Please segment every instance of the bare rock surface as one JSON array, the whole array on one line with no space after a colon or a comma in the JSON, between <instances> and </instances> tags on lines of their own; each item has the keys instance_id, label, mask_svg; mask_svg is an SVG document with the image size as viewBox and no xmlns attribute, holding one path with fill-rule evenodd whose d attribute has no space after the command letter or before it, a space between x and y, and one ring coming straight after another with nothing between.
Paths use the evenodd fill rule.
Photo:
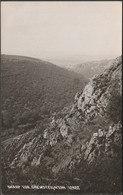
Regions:
<instances>
[{"instance_id":1,"label":"bare rock surface","mask_svg":"<svg viewBox=\"0 0 123 195\"><path fill-rule=\"evenodd\" d=\"M97 159L105 157L110 159L118 156L121 151L122 141L121 135L121 131L122 127L120 119L113 121L107 116L109 104L110 104L113 92L119 96L123 95L121 90L122 86L121 74L122 64L122 59L123 58L119 57L114 60L109 68L105 70L103 74L93 77L83 90L83 92L80 92L75 95L75 99L72 107L70 111L62 118L57 118L53 117L53 119L49 125L42 133L38 130L35 129L30 132L24 134L11 139L6 140L2 143L3 161L4 166L9 168L13 170L18 167L23 167L24 170L28 168L29 170L33 167L38 167L41 173L42 169L50 170L51 174L55 176L59 175L62 170L62 174L65 175L66 170L74 170L83 160L90 164L96 163ZM79 179L74 179L78 182L80 182Z\"/></svg>"}]
</instances>

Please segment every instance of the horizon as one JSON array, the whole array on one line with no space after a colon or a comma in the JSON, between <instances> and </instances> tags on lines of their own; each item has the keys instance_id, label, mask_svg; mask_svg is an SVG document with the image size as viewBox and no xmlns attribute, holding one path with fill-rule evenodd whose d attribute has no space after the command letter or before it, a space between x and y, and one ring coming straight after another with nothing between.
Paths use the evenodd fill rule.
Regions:
<instances>
[{"instance_id":1,"label":"horizon","mask_svg":"<svg viewBox=\"0 0 123 195\"><path fill-rule=\"evenodd\" d=\"M31 57L41 59L46 59L51 58L51 59L74 56L120 56L122 52L122 16L122 3L114 1L115 2L57 2L51 1L53 2L1 2L1 53L8 55L15 55Z\"/></svg>"},{"instance_id":2,"label":"horizon","mask_svg":"<svg viewBox=\"0 0 123 195\"><path fill-rule=\"evenodd\" d=\"M122 55L122 53L118 55L117 54L105 55L95 55L97 54L93 55L89 55L85 54L86 55L82 54L75 54L71 55L73 54L70 54L66 55L68 54L62 55L56 55L58 56L52 55L54 56L51 55L47 56L47 59L51 58L55 59L55 57L57 58L68 57L74 56L72 57L77 56L75 57L79 56L77 57L86 56L91 56L91 57L95 56L96 58L96 56L100 57L105 56L109 57L112 56L116 56L117 57ZM32 57L36 58L32 55L27 55L29 56L25 55L18 54L6 53L1 53L1 55L9 55L13 56L11 55L16 56L30 57L34 58Z\"/></svg>"}]
</instances>

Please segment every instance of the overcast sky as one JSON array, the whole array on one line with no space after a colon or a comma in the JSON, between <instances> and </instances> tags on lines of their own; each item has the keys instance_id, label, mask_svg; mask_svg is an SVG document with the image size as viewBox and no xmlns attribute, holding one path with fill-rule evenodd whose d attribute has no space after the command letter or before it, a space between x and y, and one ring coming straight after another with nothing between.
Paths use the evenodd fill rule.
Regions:
<instances>
[{"instance_id":1,"label":"overcast sky","mask_svg":"<svg viewBox=\"0 0 123 195\"><path fill-rule=\"evenodd\" d=\"M34 1L26 2L14 2L2 2L1 25L1 47L2 53L7 54L16 54L21 55L38 57L38 58L54 56L75 55L121 55L121 40L122 28L121 24L122 12L122 6L121 2L114 1L94 2L70 1L72 2L38 2Z\"/></svg>"}]
</instances>

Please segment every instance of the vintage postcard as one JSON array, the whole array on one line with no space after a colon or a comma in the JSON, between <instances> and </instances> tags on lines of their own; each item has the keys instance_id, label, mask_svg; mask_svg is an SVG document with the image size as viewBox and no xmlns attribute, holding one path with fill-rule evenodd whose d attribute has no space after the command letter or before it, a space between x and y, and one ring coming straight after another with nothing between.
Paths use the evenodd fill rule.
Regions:
<instances>
[{"instance_id":1,"label":"vintage postcard","mask_svg":"<svg viewBox=\"0 0 123 195\"><path fill-rule=\"evenodd\" d=\"M101 193L122 194L122 83L122 5L121 1L1 1L1 130L1 194L55 194L84 194Z\"/></svg>"}]
</instances>

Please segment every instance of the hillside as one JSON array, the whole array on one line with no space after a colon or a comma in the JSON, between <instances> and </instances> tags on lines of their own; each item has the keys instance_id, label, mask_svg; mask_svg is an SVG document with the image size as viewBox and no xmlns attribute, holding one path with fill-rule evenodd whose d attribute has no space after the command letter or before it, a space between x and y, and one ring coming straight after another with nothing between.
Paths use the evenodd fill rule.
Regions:
<instances>
[{"instance_id":1,"label":"hillside","mask_svg":"<svg viewBox=\"0 0 123 195\"><path fill-rule=\"evenodd\" d=\"M29 126L36 123L36 121L42 121L42 123L46 122L46 118L48 118L52 113L60 110L64 107L70 105L74 98L74 94L78 91L81 91L87 82L87 79L83 76L68 70L59 67L51 63L33 58L25 57L21 56L1 55L1 79L2 79L1 83L2 105L2 116L3 128L6 129L15 127L17 133L18 125L25 125L20 129L20 133L25 128L29 129ZM15 131L15 130L11 130L11 136Z\"/></svg>"},{"instance_id":2,"label":"hillside","mask_svg":"<svg viewBox=\"0 0 123 195\"><path fill-rule=\"evenodd\" d=\"M19 183L31 186L32 184L41 185L55 185L66 186L66 190L70 192L69 185L79 186L82 193L122 193L122 155L121 151L122 147L122 136L121 131L122 127L121 122L122 100L122 58L118 57L112 61L110 68L106 69L103 73L92 78L88 84L85 87L83 91L76 94L72 108L64 110L65 114L63 117L54 116L51 122L43 132L39 129L35 129L22 135L7 140L2 143L2 168L3 166L2 175L3 181L2 183L4 191L9 192L15 192L17 191L7 189L6 185L10 183L14 184Z\"/></svg>"},{"instance_id":3,"label":"hillside","mask_svg":"<svg viewBox=\"0 0 123 195\"><path fill-rule=\"evenodd\" d=\"M115 56L102 56L104 55L100 56L92 55L93 56L89 55L73 55L69 56L49 57L43 59L45 60L58 65L58 66L63 67L69 69L75 68L74 67L74 66L85 63L97 61L101 61L105 59L109 60L114 58L117 56L113 57Z\"/></svg>"},{"instance_id":4,"label":"hillside","mask_svg":"<svg viewBox=\"0 0 123 195\"><path fill-rule=\"evenodd\" d=\"M79 64L76 65L71 67L71 70L84 75L84 76L88 78L92 78L95 74L100 74L107 68L109 68L112 62L112 60L110 59L106 60L104 60L90 61Z\"/></svg>"},{"instance_id":5,"label":"hillside","mask_svg":"<svg viewBox=\"0 0 123 195\"><path fill-rule=\"evenodd\" d=\"M93 77L96 74L100 74L107 68L109 68L112 62L112 59L107 56L107 59L104 58L106 57L92 56L87 56L81 55L83 56L74 56L68 57L54 58L47 58L47 61L57 64L58 66L66 68L68 70L70 70L83 75L87 78L89 79Z\"/></svg>"}]
</instances>

